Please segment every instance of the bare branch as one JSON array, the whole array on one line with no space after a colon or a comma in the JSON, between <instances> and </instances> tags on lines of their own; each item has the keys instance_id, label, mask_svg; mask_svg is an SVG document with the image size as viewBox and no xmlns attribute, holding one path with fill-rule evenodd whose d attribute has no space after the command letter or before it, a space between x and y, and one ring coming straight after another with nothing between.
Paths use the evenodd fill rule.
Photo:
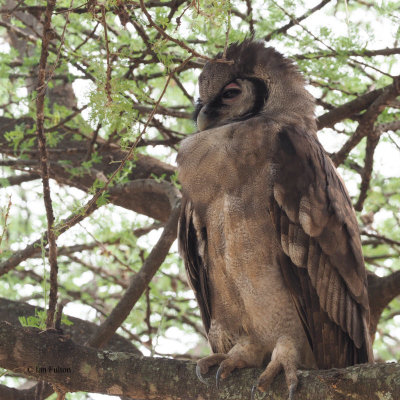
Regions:
<instances>
[{"instance_id":1,"label":"bare branch","mask_svg":"<svg viewBox=\"0 0 400 400\"><path fill-rule=\"evenodd\" d=\"M336 166L342 164L349 153L361 140L364 137L373 129L376 120L378 116L387 105L389 101L398 96L400 92L400 76L397 76L394 80L392 84L383 89L381 93L369 106L367 110L363 115L355 132L339 151L332 155L332 159Z\"/></svg>"},{"instance_id":2,"label":"bare branch","mask_svg":"<svg viewBox=\"0 0 400 400\"><path fill-rule=\"evenodd\" d=\"M55 220L53 210L49 182L49 168L48 155L46 145L46 138L44 134L44 106L46 81L46 76L48 49L50 41L53 37L51 22L52 14L57 0L48 0L45 15L43 30L42 44L39 68L36 105L37 127L36 133L38 138L38 143L40 154L40 163L43 186L43 194L46 211L47 221L47 237L49 245L50 281L50 285L49 306L46 324L47 328L54 328L54 316L57 299L57 276L58 272L57 255L56 236L54 232L54 222Z\"/></svg>"},{"instance_id":3,"label":"bare branch","mask_svg":"<svg viewBox=\"0 0 400 400\"><path fill-rule=\"evenodd\" d=\"M311 9L301 16L297 17L298 18L293 18L289 16L291 19L289 23L280 28L275 30L267 35L264 39L265 41L269 41L272 37L278 34L287 32L290 28L297 24L325 6L325 5L331 1L332 0L323 0L317 5Z\"/></svg>"},{"instance_id":4,"label":"bare branch","mask_svg":"<svg viewBox=\"0 0 400 400\"><path fill-rule=\"evenodd\" d=\"M105 88L107 95L108 103L112 103L111 90L111 70L110 55L109 46L108 33L107 26L105 8L103 4L101 7L102 19L101 19L104 30L105 41L106 49L106 58L107 64L106 81Z\"/></svg>"},{"instance_id":5,"label":"bare branch","mask_svg":"<svg viewBox=\"0 0 400 400\"><path fill-rule=\"evenodd\" d=\"M350 118L356 115L370 106L377 98L383 94L384 90L391 87L393 85L389 85L384 88L375 90L374 90L358 97L355 99L349 102L337 107L330 111L317 118L317 126L319 130L326 127L333 127L336 123L348 118Z\"/></svg>"},{"instance_id":6,"label":"bare branch","mask_svg":"<svg viewBox=\"0 0 400 400\"><path fill-rule=\"evenodd\" d=\"M33 173L28 173L26 174L16 175L5 178L9 186L18 185L22 184L21 183L39 179L40 177L40 175Z\"/></svg>"},{"instance_id":7,"label":"bare branch","mask_svg":"<svg viewBox=\"0 0 400 400\"><path fill-rule=\"evenodd\" d=\"M168 40L173 42L190 53L191 55L191 59L192 57L196 57L209 61L213 61L213 59L209 57L203 55L197 52L193 49L188 46L182 41L174 38L168 34L161 28L156 24L147 10L143 0L139 0L140 2L140 6L148 21L150 25L156 29L162 36ZM228 61L224 60L222 61L226 62Z\"/></svg>"},{"instance_id":8,"label":"bare branch","mask_svg":"<svg viewBox=\"0 0 400 400\"><path fill-rule=\"evenodd\" d=\"M370 182L373 168L373 159L375 150L379 142L381 132L375 128L371 130L367 137L366 153L365 157L364 166L362 174L362 180L361 184L359 197L354 207L356 211L361 211L363 207L364 202L367 196L367 192L369 187Z\"/></svg>"},{"instance_id":9,"label":"bare branch","mask_svg":"<svg viewBox=\"0 0 400 400\"><path fill-rule=\"evenodd\" d=\"M126 318L147 287L153 277L163 262L173 242L176 238L177 224L180 211L180 204L175 196L172 204L174 204L170 217L166 224L163 232L159 240L150 253L139 272L132 277L128 288L119 302L112 312L93 337L89 340L88 345L95 347L102 347L115 332Z\"/></svg>"},{"instance_id":10,"label":"bare branch","mask_svg":"<svg viewBox=\"0 0 400 400\"><path fill-rule=\"evenodd\" d=\"M22 250L16 252L8 259L0 263L0 276L5 274L16 267L23 261L33 256L40 246L45 246L48 242L47 232L41 235L41 238L35 241L26 247ZM73 226L80 222L98 208L96 202L89 201L83 209L77 213L73 214L59 224L53 227L53 231L55 238L65 232Z\"/></svg>"},{"instance_id":11,"label":"bare branch","mask_svg":"<svg viewBox=\"0 0 400 400\"><path fill-rule=\"evenodd\" d=\"M360 50L345 50L340 52L341 55L370 57L382 55L386 56L400 54L400 48L389 48L373 50L362 49ZM297 54L291 57L297 60L308 59L314 59L334 57L338 57L338 52L334 51L335 52L323 52L309 53Z\"/></svg>"}]
</instances>

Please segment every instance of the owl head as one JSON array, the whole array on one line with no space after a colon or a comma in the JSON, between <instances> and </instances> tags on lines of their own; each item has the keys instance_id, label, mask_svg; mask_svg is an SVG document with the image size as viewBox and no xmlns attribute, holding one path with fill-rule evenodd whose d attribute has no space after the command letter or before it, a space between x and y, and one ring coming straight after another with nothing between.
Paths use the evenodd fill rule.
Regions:
<instances>
[{"instance_id":1,"label":"owl head","mask_svg":"<svg viewBox=\"0 0 400 400\"><path fill-rule=\"evenodd\" d=\"M305 89L305 81L295 64L271 47L267 47L260 41L245 40L244 42L230 45L226 53L227 62L221 62L222 54L218 54L214 59L206 64L199 78L199 88L200 96L195 113L195 120L200 131L259 116L288 125L294 124L315 133L316 129L314 114L314 100L310 93Z\"/></svg>"}]
</instances>

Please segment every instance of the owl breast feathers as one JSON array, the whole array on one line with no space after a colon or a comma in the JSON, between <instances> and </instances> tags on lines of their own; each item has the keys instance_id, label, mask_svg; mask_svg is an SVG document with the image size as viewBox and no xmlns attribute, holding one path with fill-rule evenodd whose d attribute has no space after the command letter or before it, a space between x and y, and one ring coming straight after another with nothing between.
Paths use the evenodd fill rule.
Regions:
<instances>
[{"instance_id":1,"label":"owl breast feathers","mask_svg":"<svg viewBox=\"0 0 400 400\"><path fill-rule=\"evenodd\" d=\"M313 99L304 87L304 80L293 63L271 48L265 48L261 42L247 41L229 46L226 58L234 63L208 62L199 78L200 98L195 112L199 131L181 142L177 160L184 201L179 224L179 248L184 261L189 281L195 293L213 354L200 360L197 369L199 379L212 366L218 364L217 381L229 375L235 368L267 366L256 384L260 390L265 390L280 370L284 370L291 399L297 385L296 369L344 367L373 360L368 328L369 312L366 275L356 217L347 191L334 166L317 139Z\"/></svg>"}]
</instances>

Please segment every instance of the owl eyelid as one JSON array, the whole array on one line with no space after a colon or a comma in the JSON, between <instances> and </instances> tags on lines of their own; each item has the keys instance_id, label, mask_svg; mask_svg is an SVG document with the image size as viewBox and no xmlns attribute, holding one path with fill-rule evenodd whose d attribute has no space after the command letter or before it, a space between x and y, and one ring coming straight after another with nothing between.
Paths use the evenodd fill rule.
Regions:
<instances>
[{"instance_id":1,"label":"owl eyelid","mask_svg":"<svg viewBox=\"0 0 400 400\"><path fill-rule=\"evenodd\" d=\"M240 86L235 82L230 82L232 83L227 84L224 88L221 95L222 99L227 102L235 101L236 97L240 95L242 91Z\"/></svg>"},{"instance_id":2,"label":"owl eyelid","mask_svg":"<svg viewBox=\"0 0 400 400\"><path fill-rule=\"evenodd\" d=\"M222 96L223 99L226 100L232 100L237 97L237 96L241 94L241 90L238 88L231 88L233 89L228 89L223 91Z\"/></svg>"}]
</instances>

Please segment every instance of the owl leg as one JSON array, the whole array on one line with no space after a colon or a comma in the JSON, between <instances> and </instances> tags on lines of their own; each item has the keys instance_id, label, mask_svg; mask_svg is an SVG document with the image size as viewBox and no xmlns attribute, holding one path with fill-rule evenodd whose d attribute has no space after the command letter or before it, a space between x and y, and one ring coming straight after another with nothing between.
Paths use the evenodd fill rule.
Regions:
<instances>
[{"instance_id":1,"label":"owl leg","mask_svg":"<svg viewBox=\"0 0 400 400\"><path fill-rule=\"evenodd\" d=\"M259 378L257 384L257 388L262 391L266 391L279 372L283 369L285 374L286 383L289 391L289 395L288 399L292 400L298 383L297 370L299 363L299 352L294 344L294 341L290 338L285 336L279 338L272 354L270 362Z\"/></svg>"}]
</instances>

